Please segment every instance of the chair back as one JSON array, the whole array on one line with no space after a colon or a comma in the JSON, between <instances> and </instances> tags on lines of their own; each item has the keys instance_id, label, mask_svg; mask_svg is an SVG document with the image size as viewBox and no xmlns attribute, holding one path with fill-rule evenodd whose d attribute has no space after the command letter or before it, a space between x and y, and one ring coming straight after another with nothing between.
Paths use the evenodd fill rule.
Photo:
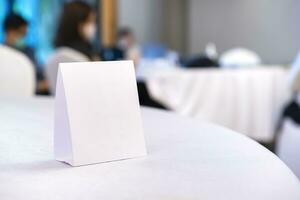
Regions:
<instances>
[{"instance_id":1,"label":"chair back","mask_svg":"<svg viewBox=\"0 0 300 200\"><path fill-rule=\"evenodd\" d=\"M49 85L49 90L51 94L55 94L56 84L57 75L59 64L59 63L68 62L84 62L89 61L89 58L83 54L73 49L66 47L61 47L56 50L48 60L46 64L46 75Z\"/></svg>"},{"instance_id":2,"label":"chair back","mask_svg":"<svg viewBox=\"0 0 300 200\"><path fill-rule=\"evenodd\" d=\"M0 56L1 60L0 69L0 95L8 96L21 97L29 97L34 95L36 86L35 77L34 66L30 60L26 56L26 55L10 47L4 46L0 46Z\"/></svg>"}]
</instances>

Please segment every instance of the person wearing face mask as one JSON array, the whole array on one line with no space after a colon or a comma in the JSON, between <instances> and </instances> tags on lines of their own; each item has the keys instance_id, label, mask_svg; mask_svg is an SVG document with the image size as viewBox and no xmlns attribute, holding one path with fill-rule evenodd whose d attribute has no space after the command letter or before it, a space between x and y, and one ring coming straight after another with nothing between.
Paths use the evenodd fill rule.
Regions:
<instances>
[{"instance_id":1,"label":"person wearing face mask","mask_svg":"<svg viewBox=\"0 0 300 200\"><path fill-rule=\"evenodd\" d=\"M121 28L118 33L118 47L123 53L124 59L133 60L133 63L134 62L136 69L139 64L139 63L141 56L141 51L139 46L136 41L134 34L131 30L130 28L126 27L125 28ZM146 85L145 81L142 79L137 78L137 87L138 91L139 101L141 105L151 107L168 110L165 106L161 104L152 98L150 94Z\"/></svg>"},{"instance_id":2,"label":"person wearing face mask","mask_svg":"<svg viewBox=\"0 0 300 200\"><path fill-rule=\"evenodd\" d=\"M99 54L95 52L92 44L96 34L96 14L92 7L86 3L81 1L73 1L64 5L58 24L56 34L54 40L55 51L48 59L46 63L46 67L45 71L48 82L50 94L55 94L56 86L56 82L57 74L59 63L66 62L78 62L95 61L100 60L98 56Z\"/></svg>"},{"instance_id":3,"label":"person wearing face mask","mask_svg":"<svg viewBox=\"0 0 300 200\"><path fill-rule=\"evenodd\" d=\"M96 33L96 14L92 7L85 3L81 1L75 1L70 3L65 4L59 23L56 35L54 42L54 46L57 48L64 47L68 47L81 53L88 57L91 60L99 60L93 48L92 43L95 37Z\"/></svg>"},{"instance_id":4,"label":"person wearing face mask","mask_svg":"<svg viewBox=\"0 0 300 200\"><path fill-rule=\"evenodd\" d=\"M3 28L5 33L5 37L4 44L8 46L12 47L18 50L22 51L24 50L26 46L24 40L25 37L27 33L27 29L28 23L22 16L15 14L11 14L7 15L4 21Z\"/></svg>"},{"instance_id":5,"label":"person wearing face mask","mask_svg":"<svg viewBox=\"0 0 300 200\"><path fill-rule=\"evenodd\" d=\"M25 19L20 15L13 13L10 14L8 14L4 20L3 26L4 32L4 45L8 46L17 50L23 53L31 60L35 67L37 82L38 80L38 84L37 93L43 86L43 82L44 78L43 73L36 59L34 49L26 45L25 38L27 34L28 26L28 21Z\"/></svg>"}]
</instances>

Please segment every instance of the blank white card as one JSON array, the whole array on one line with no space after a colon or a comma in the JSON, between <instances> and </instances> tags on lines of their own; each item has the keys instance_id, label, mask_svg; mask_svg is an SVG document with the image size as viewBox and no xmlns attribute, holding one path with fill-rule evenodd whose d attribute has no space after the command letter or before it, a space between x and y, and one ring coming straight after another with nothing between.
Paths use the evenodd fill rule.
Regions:
<instances>
[{"instance_id":1,"label":"blank white card","mask_svg":"<svg viewBox=\"0 0 300 200\"><path fill-rule=\"evenodd\" d=\"M54 144L54 153L57 160L68 163L73 166L77 166L137 157L146 156L146 150L143 132L134 68L132 61L116 61L112 62L91 62L61 63L59 69L56 88L55 109Z\"/></svg>"}]
</instances>

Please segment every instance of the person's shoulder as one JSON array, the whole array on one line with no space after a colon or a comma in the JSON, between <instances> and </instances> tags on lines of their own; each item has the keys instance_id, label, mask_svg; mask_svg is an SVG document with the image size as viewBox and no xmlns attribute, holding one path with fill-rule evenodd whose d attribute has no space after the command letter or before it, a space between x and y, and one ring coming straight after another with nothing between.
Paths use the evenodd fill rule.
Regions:
<instances>
[{"instance_id":1,"label":"person's shoulder","mask_svg":"<svg viewBox=\"0 0 300 200\"><path fill-rule=\"evenodd\" d=\"M0 53L3 54L7 54L12 55L16 57L19 57L23 59L28 59L26 55L22 52L21 52L18 50L12 47L5 45L0 45Z\"/></svg>"}]
</instances>

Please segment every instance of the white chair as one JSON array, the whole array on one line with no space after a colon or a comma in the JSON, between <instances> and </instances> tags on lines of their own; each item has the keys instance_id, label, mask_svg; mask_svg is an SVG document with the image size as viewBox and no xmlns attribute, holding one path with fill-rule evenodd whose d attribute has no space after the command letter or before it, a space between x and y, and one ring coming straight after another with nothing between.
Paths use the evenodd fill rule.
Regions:
<instances>
[{"instance_id":1,"label":"white chair","mask_svg":"<svg viewBox=\"0 0 300 200\"><path fill-rule=\"evenodd\" d=\"M235 48L230 50L229 50L222 54L220 58L220 63L221 67L226 68L236 68L245 67L256 66L261 64L261 58L254 52L250 50L242 48Z\"/></svg>"},{"instance_id":2,"label":"white chair","mask_svg":"<svg viewBox=\"0 0 300 200\"><path fill-rule=\"evenodd\" d=\"M1 61L0 68L0 96L26 97L34 96L36 83L35 80L35 76L34 67L31 61L22 53L12 48L5 46L0 46L0 57Z\"/></svg>"},{"instance_id":3,"label":"white chair","mask_svg":"<svg viewBox=\"0 0 300 200\"><path fill-rule=\"evenodd\" d=\"M46 76L49 83L49 87L50 93L54 95L55 93L56 83L58 67L59 67L59 63L68 62L82 62L89 61L89 58L76 50L66 47L60 47L62 48L58 48L49 59L46 64Z\"/></svg>"}]
</instances>

